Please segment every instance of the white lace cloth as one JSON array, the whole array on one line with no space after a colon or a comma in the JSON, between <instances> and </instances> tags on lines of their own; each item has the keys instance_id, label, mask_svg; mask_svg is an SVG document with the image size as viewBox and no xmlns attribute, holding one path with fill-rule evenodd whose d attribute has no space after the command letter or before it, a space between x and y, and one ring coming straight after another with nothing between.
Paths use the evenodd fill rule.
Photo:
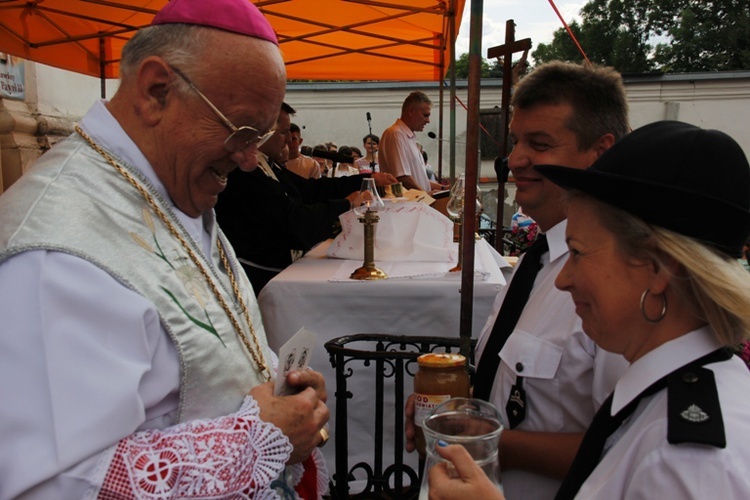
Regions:
<instances>
[{"instance_id":1,"label":"white lace cloth","mask_svg":"<svg viewBox=\"0 0 750 500\"><path fill-rule=\"evenodd\" d=\"M276 426L260 420L258 404L248 395L238 413L215 419L191 421L172 427L168 431L156 430L138 432L118 443L98 498L105 499L139 498L148 499L181 498L227 498L240 499L279 498L273 484L283 471L292 451L292 445ZM297 483L302 476L302 466L298 463L288 474Z\"/></svg>"},{"instance_id":2,"label":"white lace cloth","mask_svg":"<svg viewBox=\"0 0 750 500\"><path fill-rule=\"evenodd\" d=\"M453 222L436 210L422 203L403 202L386 204L385 208L378 212L379 220L374 229L374 249L376 261L409 262L413 261L430 262L457 262L458 248L453 243ZM339 216L342 227L342 231L335 239L328 249L328 257L352 260L362 260L364 250L364 227L353 210Z\"/></svg>"}]
</instances>

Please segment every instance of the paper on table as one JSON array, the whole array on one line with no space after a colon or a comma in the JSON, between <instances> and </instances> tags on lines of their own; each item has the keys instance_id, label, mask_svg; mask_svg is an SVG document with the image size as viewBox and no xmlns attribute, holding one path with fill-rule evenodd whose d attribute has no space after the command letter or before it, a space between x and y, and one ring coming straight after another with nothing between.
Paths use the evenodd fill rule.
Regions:
<instances>
[{"instance_id":1,"label":"paper on table","mask_svg":"<svg viewBox=\"0 0 750 500\"><path fill-rule=\"evenodd\" d=\"M409 201L422 203L428 206L432 204L436 199L432 197L428 193L422 190L414 189L407 189L404 193L403 197Z\"/></svg>"},{"instance_id":2,"label":"paper on table","mask_svg":"<svg viewBox=\"0 0 750 500\"><path fill-rule=\"evenodd\" d=\"M458 255L457 247L453 244L453 222L442 214L428 206L421 203L403 202L388 205L377 213L380 219L374 228L375 234L374 256L377 262L389 261L456 262ZM364 254L364 227L353 210L339 216L343 230L331 244L327 253L328 257L362 261Z\"/></svg>"}]
</instances>

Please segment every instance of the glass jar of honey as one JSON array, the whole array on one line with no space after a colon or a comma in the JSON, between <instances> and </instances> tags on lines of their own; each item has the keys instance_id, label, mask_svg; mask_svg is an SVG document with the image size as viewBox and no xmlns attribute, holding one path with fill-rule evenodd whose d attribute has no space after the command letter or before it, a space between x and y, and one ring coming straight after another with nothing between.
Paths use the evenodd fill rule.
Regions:
<instances>
[{"instance_id":1,"label":"glass jar of honey","mask_svg":"<svg viewBox=\"0 0 750 500\"><path fill-rule=\"evenodd\" d=\"M418 370L414 378L414 403L415 407L414 422L416 426L416 442L418 453L425 455L425 441L421 423L434 407L453 397L470 397L470 383L468 374L466 370L466 360L463 355L448 353L428 353L418 357Z\"/></svg>"}]
</instances>

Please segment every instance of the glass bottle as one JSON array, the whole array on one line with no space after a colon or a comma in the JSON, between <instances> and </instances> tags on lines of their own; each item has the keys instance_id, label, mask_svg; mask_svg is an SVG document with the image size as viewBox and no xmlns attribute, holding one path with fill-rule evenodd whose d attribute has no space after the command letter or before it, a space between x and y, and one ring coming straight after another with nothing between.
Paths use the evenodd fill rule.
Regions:
<instances>
[{"instance_id":1,"label":"glass bottle","mask_svg":"<svg viewBox=\"0 0 750 500\"><path fill-rule=\"evenodd\" d=\"M421 456L425 454L425 443L424 434L421 426L422 422L432 409L453 397L469 397L470 389L470 382L466 367L466 360L463 355L448 353L428 353L418 357L418 370L414 378L414 393L416 436L417 449Z\"/></svg>"}]
</instances>

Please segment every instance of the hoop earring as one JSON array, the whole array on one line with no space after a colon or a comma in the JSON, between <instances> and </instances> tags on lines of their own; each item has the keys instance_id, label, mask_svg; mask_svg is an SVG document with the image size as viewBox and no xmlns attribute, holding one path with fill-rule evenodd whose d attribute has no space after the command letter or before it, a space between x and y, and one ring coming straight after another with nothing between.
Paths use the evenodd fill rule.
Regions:
<instances>
[{"instance_id":1,"label":"hoop earring","mask_svg":"<svg viewBox=\"0 0 750 500\"><path fill-rule=\"evenodd\" d=\"M667 310L667 300L665 294L660 294L662 301L662 309L658 317L654 319L649 318L645 310L645 300L647 296L651 291L647 288L643 293L641 297L640 304L640 309L643 317L648 323L653 324L657 324L665 318Z\"/></svg>"}]
</instances>

